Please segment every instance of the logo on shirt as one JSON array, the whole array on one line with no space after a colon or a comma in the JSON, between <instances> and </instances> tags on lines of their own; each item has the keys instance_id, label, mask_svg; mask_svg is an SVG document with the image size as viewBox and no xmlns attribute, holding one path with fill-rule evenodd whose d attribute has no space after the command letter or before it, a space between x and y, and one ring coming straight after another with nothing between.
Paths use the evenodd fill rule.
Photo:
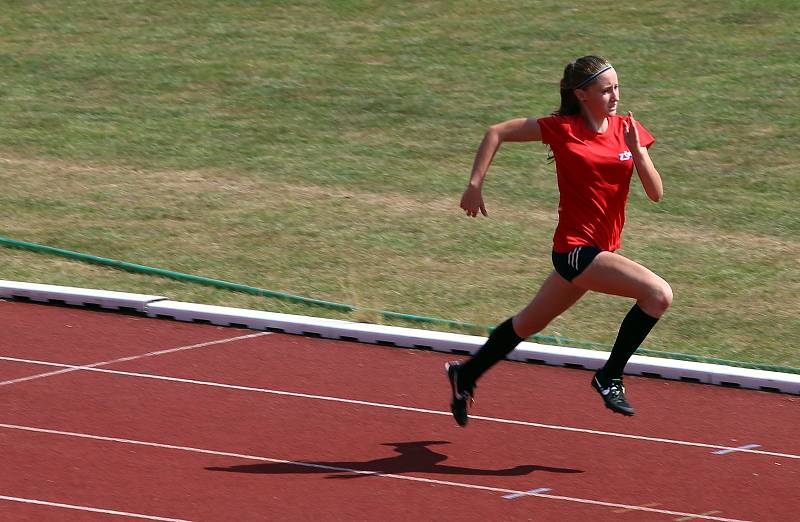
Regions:
<instances>
[{"instance_id":1,"label":"logo on shirt","mask_svg":"<svg viewBox=\"0 0 800 522\"><path fill-rule=\"evenodd\" d=\"M623 161L630 160L632 157L632 153L628 150L625 151L618 154L619 160Z\"/></svg>"}]
</instances>

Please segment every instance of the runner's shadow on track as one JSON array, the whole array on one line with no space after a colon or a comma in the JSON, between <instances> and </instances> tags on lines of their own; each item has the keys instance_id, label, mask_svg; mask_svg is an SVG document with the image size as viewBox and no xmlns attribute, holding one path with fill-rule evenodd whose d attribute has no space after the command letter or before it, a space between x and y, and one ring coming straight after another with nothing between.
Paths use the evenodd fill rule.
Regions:
<instances>
[{"instance_id":1,"label":"runner's shadow on track","mask_svg":"<svg viewBox=\"0 0 800 522\"><path fill-rule=\"evenodd\" d=\"M553 473L583 473L583 470L532 465L519 465L512 468L494 470L445 465L441 464L448 456L431 450L428 446L450 444L448 441L387 442L381 445L394 447L398 455L367 461L307 461L275 462L223 467L208 467L204 469L215 471L262 474L290 474L317 473L321 474L340 473L325 478L349 479L376 474L400 474L413 472L458 475L503 476L520 476L529 474L535 471L541 471ZM355 470L367 473L353 473Z\"/></svg>"}]
</instances>

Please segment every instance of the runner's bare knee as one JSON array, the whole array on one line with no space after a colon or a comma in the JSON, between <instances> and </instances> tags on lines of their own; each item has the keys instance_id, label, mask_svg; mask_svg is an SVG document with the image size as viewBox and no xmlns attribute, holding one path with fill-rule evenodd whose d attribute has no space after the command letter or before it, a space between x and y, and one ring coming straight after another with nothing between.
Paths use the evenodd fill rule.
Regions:
<instances>
[{"instance_id":1,"label":"runner's bare knee","mask_svg":"<svg viewBox=\"0 0 800 522\"><path fill-rule=\"evenodd\" d=\"M527 338L528 337L543 330L549 323L549 321L545 322L540 318L526 318L522 312L513 317L513 326L516 333L519 337Z\"/></svg>"},{"instance_id":2,"label":"runner's bare knee","mask_svg":"<svg viewBox=\"0 0 800 522\"><path fill-rule=\"evenodd\" d=\"M670 286L665 280L660 280L658 284L654 285L651 289L646 299L641 300L640 305L645 312L656 317L663 315L671 304L673 299L673 294Z\"/></svg>"}]
</instances>

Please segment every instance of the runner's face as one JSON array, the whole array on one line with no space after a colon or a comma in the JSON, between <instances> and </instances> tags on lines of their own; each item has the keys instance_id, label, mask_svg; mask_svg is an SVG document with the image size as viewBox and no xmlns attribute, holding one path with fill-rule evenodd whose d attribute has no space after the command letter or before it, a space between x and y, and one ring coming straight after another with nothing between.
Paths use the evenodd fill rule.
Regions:
<instances>
[{"instance_id":1,"label":"runner's face","mask_svg":"<svg viewBox=\"0 0 800 522\"><path fill-rule=\"evenodd\" d=\"M576 89L575 92L577 97L583 104L586 110L597 117L603 117L616 114L619 100L619 87L617 74L614 69L610 69L601 75L594 81L584 89Z\"/></svg>"}]
</instances>

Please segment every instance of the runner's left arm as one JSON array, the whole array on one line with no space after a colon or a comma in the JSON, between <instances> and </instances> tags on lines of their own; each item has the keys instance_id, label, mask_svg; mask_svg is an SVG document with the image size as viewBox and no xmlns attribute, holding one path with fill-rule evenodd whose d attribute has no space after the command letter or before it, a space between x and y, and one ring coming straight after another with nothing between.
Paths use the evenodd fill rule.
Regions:
<instances>
[{"instance_id":1,"label":"runner's left arm","mask_svg":"<svg viewBox=\"0 0 800 522\"><path fill-rule=\"evenodd\" d=\"M649 155L648 149L640 144L638 130L632 113L628 111L628 117L623 121L625 141L631 151L638 176L648 197L655 202L659 202L663 197L663 186L661 177L654 165Z\"/></svg>"}]
</instances>

